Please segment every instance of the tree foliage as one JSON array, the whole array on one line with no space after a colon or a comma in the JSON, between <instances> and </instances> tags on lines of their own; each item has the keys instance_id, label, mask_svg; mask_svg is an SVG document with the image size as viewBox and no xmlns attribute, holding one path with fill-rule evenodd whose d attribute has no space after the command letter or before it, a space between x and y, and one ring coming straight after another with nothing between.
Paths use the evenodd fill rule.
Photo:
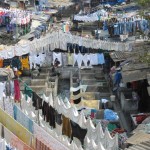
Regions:
<instances>
[{"instance_id":1,"label":"tree foliage","mask_svg":"<svg viewBox=\"0 0 150 150\"><path fill-rule=\"evenodd\" d=\"M146 6L146 7L150 6L150 0L137 0L138 4L142 6Z\"/></svg>"}]
</instances>

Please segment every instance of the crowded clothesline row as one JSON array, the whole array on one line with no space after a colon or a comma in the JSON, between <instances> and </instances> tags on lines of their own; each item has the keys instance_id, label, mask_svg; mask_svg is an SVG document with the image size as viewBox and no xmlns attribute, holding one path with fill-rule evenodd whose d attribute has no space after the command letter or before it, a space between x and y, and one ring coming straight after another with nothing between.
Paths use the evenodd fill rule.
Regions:
<instances>
[{"instance_id":1,"label":"crowded clothesline row","mask_svg":"<svg viewBox=\"0 0 150 150\"><path fill-rule=\"evenodd\" d=\"M39 126L34 122L33 122L30 120L30 124L31 122L33 123L33 134L28 131L24 126L26 124L27 125L29 125L29 122L25 122L30 119L28 118L24 116L25 118L21 118L26 120L24 120L24 122L25 124L20 124L19 121L13 119L13 117L11 117L5 112L0 108L0 121L1 123L6 125L7 129L8 129L12 132L20 139L26 144L30 147L26 147L27 149L28 150L34 149L37 150L42 150L39 148L43 147L43 150L51 150L49 149L58 150L62 150L64 149L69 150L69 146L71 147L72 145L70 144L68 147L63 144L65 143L60 143L58 139L60 138L60 137L57 139L53 137L55 137L56 136L52 136L46 132ZM42 138L44 138L40 136L43 134L45 134L47 139L49 140L45 142ZM23 145L17 145L15 142L14 144L19 147L19 150L24 150L23 147L24 149ZM5 120L8 120L8 119L11 120L11 124L7 124ZM37 139L41 142L36 141ZM76 150L78 149L74 149L72 150ZM41 132L40 133L40 134L37 133ZM20 111L19 108L18 110ZM74 142L73 145L74 147ZM18 143L19 144L19 140ZM5 116L5 119L4 118ZM42 145L39 145L40 144Z\"/></svg>"},{"instance_id":2,"label":"crowded clothesline row","mask_svg":"<svg viewBox=\"0 0 150 150\"><path fill-rule=\"evenodd\" d=\"M32 124L33 124L31 121L31 120L26 121L28 120L24 117L26 116L19 117L18 115L18 117L16 116L20 113L18 112L16 112L16 107L14 108L15 107L12 108L13 105L9 102L11 101L9 100L4 102L7 102L5 104L1 104L1 107L4 107L4 111L5 109L12 117L13 115L15 119L19 121L20 121L21 124L25 126L23 127L26 127L32 134L33 132ZM70 147L75 147L73 146L72 146L73 144L74 146L74 143L72 143L71 146L70 145L68 146ZM29 89L25 89L27 90L29 96L29 91L30 93ZM50 139L53 140L51 138L53 137L49 138L50 141ZM38 136L39 139L39 135L41 135L40 133ZM50 136L46 136L47 138ZM55 148L53 149L57 149L57 150L59 149ZM46 144L48 145L49 142ZM52 145L55 147L57 146ZM37 97L39 96L37 95L36 95ZM59 146L59 144L56 145ZM38 149L36 148L35 148L36 150ZM72 149L75 150L75 149L76 148ZM37 105L39 104L34 104ZM66 147L65 149L67 149Z\"/></svg>"},{"instance_id":3,"label":"crowded clothesline row","mask_svg":"<svg viewBox=\"0 0 150 150\"><path fill-rule=\"evenodd\" d=\"M36 101L35 103L34 101L34 105L37 105ZM35 97L35 96L34 95L34 97ZM37 97L36 98L37 100Z\"/></svg>"},{"instance_id":4,"label":"crowded clothesline row","mask_svg":"<svg viewBox=\"0 0 150 150\"><path fill-rule=\"evenodd\" d=\"M51 50L58 48L66 51L67 49L67 43L74 43L79 45L80 46L84 46L87 48L101 49L108 50L124 51L128 51L132 50L132 43L131 43L111 42L85 38L85 37L76 36L71 34L59 32L54 32L50 34L48 34L44 37L40 39L36 39L33 41L29 41L23 44L17 44L14 46L5 46L1 48L0 54L0 58L11 58L15 56L21 56L28 53L40 52L40 51L42 52L44 47L48 47Z\"/></svg>"},{"instance_id":5,"label":"crowded clothesline row","mask_svg":"<svg viewBox=\"0 0 150 150\"><path fill-rule=\"evenodd\" d=\"M16 10L12 10L0 9L0 14L1 24L5 25L10 24L17 24L21 25L29 23L31 19L31 15L30 13L26 11Z\"/></svg>"},{"instance_id":6,"label":"crowded clothesline row","mask_svg":"<svg viewBox=\"0 0 150 150\"><path fill-rule=\"evenodd\" d=\"M106 139L105 139L106 141L104 142L104 139L103 140L104 143L107 145L105 142L109 140L105 137ZM115 140L113 138L114 142L117 142L117 138L115 138ZM114 144L114 145L112 144L113 142L110 143L114 146L114 145L116 145L117 143ZM95 139L99 141L99 139L97 139L96 136ZM88 133L91 134L91 132ZM101 141L102 141L102 138ZM66 116L66 115L65 115ZM103 132L103 131L102 132ZM98 133L99 133L99 132ZM102 136L101 136L102 137ZM104 137L103 137L104 138ZM96 142L97 143L97 142ZM98 143L99 143L99 142Z\"/></svg>"},{"instance_id":7,"label":"crowded clothesline row","mask_svg":"<svg viewBox=\"0 0 150 150\"><path fill-rule=\"evenodd\" d=\"M61 113L75 122L82 128L87 128L87 135L90 137L94 136L98 141L102 141L103 138L104 140L104 138L101 133L101 139L99 139L100 137L96 134L94 133L100 133L97 131L103 131L100 129L100 125L98 126L97 124L96 129L94 126L91 120L89 118L87 121L83 113L82 112L79 114L75 106L71 106L69 103L65 104L64 103L62 100L57 98L54 102L55 104L55 109L59 112L57 113ZM116 144L112 144L111 141L105 148L107 149L109 147L114 147L116 146L117 148L117 142ZM109 145L111 142L111 146ZM91 137L90 139L92 140ZM98 144L97 142L96 144ZM105 133L104 134L105 136Z\"/></svg>"},{"instance_id":8,"label":"crowded clothesline row","mask_svg":"<svg viewBox=\"0 0 150 150\"><path fill-rule=\"evenodd\" d=\"M14 149L18 150L22 150L26 149L27 150L34 150L31 148L21 140L12 132L3 125L0 123L0 128L1 138L2 138L0 142L0 149L3 150L7 150L5 149L10 150L16 150Z\"/></svg>"},{"instance_id":9,"label":"crowded clothesline row","mask_svg":"<svg viewBox=\"0 0 150 150\"><path fill-rule=\"evenodd\" d=\"M43 130L42 134L39 130L42 130L40 129L39 128L37 124L33 125L35 130L35 126L36 126L36 130L33 131L37 132L35 133L39 135L36 137L40 138L41 136L42 140L44 136L45 138L44 137L45 141L48 141L45 143L49 143L50 139L48 135L48 133L47 135ZM27 117L23 116L18 117L20 118L17 117L18 118L15 117L17 121L18 121L27 128L29 128L27 129L31 128L31 121L29 125L26 121L28 120L26 119L25 118ZM63 143L65 143L67 145L67 143L70 143L68 142L64 142L66 140L63 140ZM17 115L21 114L19 113L19 112L15 114ZM100 143L101 147L103 147L102 144L101 145ZM21 118L24 118L23 121ZM91 147L91 146L92 145L88 146ZM89 147L87 146L86 146L87 148ZM76 148L72 149L75 150L75 149ZM69 145L71 144L68 144L68 146ZM44 135L46 134L46 136ZM56 149L58 150L58 148Z\"/></svg>"},{"instance_id":10,"label":"crowded clothesline row","mask_svg":"<svg viewBox=\"0 0 150 150\"><path fill-rule=\"evenodd\" d=\"M131 13L127 14L128 13L124 14L117 14L119 13L115 14L110 14L106 11L102 9L103 10L98 10L98 11L91 14L84 15L80 14L78 14L74 16L74 20L88 22L90 22L99 21L97 20L102 21L110 20L112 18L117 18L118 21L126 21L124 22L131 20L129 21L133 21L142 20L144 18L139 16L138 16L134 14L129 14Z\"/></svg>"},{"instance_id":11,"label":"crowded clothesline row","mask_svg":"<svg viewBox=\"0 0 150 150\"><path fill-rule=\"evenodd\" d=\"M85 120L85 117L84 114L81 113L80 115L83 115L83 116L79 116L81 117L80 119L78 118L78 119L76 117L77 117L77 113L78 115L80 114L78 112L77 109L75 107L73 107L70 105L69 101L66 103L65 105L64 102L62 100L58 98L55 99L54 101L54 97L52 97L52 95L49 96L49 97L47 97L44 94L43 99L44 101L49 102L49 104L51 104L52 107L54 107L57 111L65 115L69 115L69 117L72 120L77 123L78 121L77 120L79 119L81 122L79 123L80 126L83 128L86 128L86 125L85 125L86 123L85 122L82 122L83 120L81 121L81 118L83 118L84 117ZM76 117L75 118L71 118L74 117L75 114L74 113L76 112ZM42 103L40 102L39 107L41 107ZM36 102L34 104L36 104L34 105L36 107L37 104ZM70 112L66 112L68 110L69 111L70 110ZM63 110L62 112L60 112L61 110ZM65 108L66 110L63 110ZM38 98L36 98L37 100ZM55 106L57 106L56 108ZM64 113L62 113L63 111ZM61 101L59 102L59 101ZM66 104L68 104L66 105ZM57 109L59 109L57 110ZM84 121L86 121L84 120ZM91 122L91 123L93 123ZM57 99L57 100L56 99ZM41 100L40 100L41 101ZM72 108L71 108L72 107ZM59 110L59 111L58 111ZM72 111L73 111L73 112ZM67 116L68 117L68 116ZM77 120L76 120L77 119ZM81 124L80 123L81 123Z\"/></svg>"},{"instance_id":12,"label":"crowded clothesline row","mask_svg":"<svg viewBox=\"0 0 150 150\"><path fill-rule=\"evenodd\" d=\"M16 150L16 147L12 146L11 144L7 144L6 140L2 138L0 140L0 149L3 150L7 150L5 149L10 150Z\"/></svg>"},{"instance_id":13,"label":"crowded clothesline row","mask_svg":"<svg viewBox=\"0 0 150 150\"><path fill-rule=\"evenodd\" d=\"M97 21L103 18L104 20L104 18L108 18L108 13L104 10L98 10L98 11L91 14L86 15L82 15L78 14L74 16L74 20L88 22L92 22Z\"/></svg>"},{"instance_id":14,"label":"crowded clothesline row","mask_svg":"<svg viewBox=\"0 0 150 150\"><path fill-rule=\"evenodd\" d=\"M77 121L81 120L80 121L81 124L78 124L82 127L80 128L84 128L86 127L85 124L86 124L88 129L88 133L87 135L91 137L92 133L95 139L100 138L98 137L94 134L99 128L98 125L96 129L94 126L93 126L91 121L89 119L89 124L88 121L83 123L83 121L82 123L84 117L84 121L86 120L84 115L82 112L80 115L75 107L70 108L64 104L62 100L61 99L62 105L63 103L66 110L65 109L63 113L62 111L60 112L61 107L64 108L56 103L56 100L54 100L54 97L52 97L51 93L49 97L45 97L47 96L43 95L43 100L47 102L58 111L58 113L62 114L71 119L71 120L77 123L77 124L80 123L75 121L79 120ZM41 101L40 99L40 101L39 106L37 106L37 102L34 102L34 106L36 107L39 107L40 108L42 104ZM57 109L55 108L59 108L59 112ZM105 139L104 138L104 137L101 136L101 138ZM69 103L68 101L68 105L71 106ZM78 118L79 116L78 120L77 117L77 114L78 114ZM34 95L33 99L35 97ZM100 131L102 131L101 128ZM111 144L113 143L111 142L110 142ZM35 98L38 99L40 98ZM58 107L55 106L57 105ZM82 124L83 126L80 125ZM117 146L116 143L115 145ZM76 120L73 119L76 119Z\"/></svg>"},{"instance_id":15,"label":"crowded clothesline row","mask_svg":"<svg viewBox=\"0 0 150 150\"><path fill-rule=\"evenodd\" d=\"M95 65L104 64L105 62L104 54L102 53L83 53L85 54L78 52L80 53L62 53L60 52L58 53L50 51L44 51L40 53L36 53L28 55L24 55L21 57L14 57L11 59L0 59L0 68L9 66L12 68L17 68L18 70L29 69L27 70L34 68L32 67L36 68L36 65L40 65L41 66L54 64L55 66L55 60L57 59L59 62L59 66L65 66L69 65L74 66L77 64L78 67L81 68L81 66L86 66L84 67Z\"/></svg>"},{"instance_id":16,"label":"crowded clothesline row","mask_svg":"<svg viewBox=\"0 0 150 150\"><path fill-rule=\"evenodd\" d=\"M134 21L122 22L117 22L111 25L105 25L105 27L103 28L107 29L108 27L109 34L120 35L126 35L131 33L135 33L134 34L138 31L140 30L141 31L144 33L148 30L149 32L149 24L147 20L138 20L136 21L132 22Z\"/></svg>"}]
</instances>

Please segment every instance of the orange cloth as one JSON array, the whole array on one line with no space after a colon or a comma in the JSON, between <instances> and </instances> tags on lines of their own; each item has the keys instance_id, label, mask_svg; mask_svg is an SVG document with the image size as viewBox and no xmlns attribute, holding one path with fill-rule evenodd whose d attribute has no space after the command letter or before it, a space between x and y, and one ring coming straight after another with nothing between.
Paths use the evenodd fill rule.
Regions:
<instances>
[{"instance_id":1,"label":"orange cloth","mask_svg":"<svg viewBox=\"0 0 150 150\"><path fill-rule=\"evenodd\" d=\"M0 59L0 68L3 68L3 59Z\"/></svg>"}]
</instances>

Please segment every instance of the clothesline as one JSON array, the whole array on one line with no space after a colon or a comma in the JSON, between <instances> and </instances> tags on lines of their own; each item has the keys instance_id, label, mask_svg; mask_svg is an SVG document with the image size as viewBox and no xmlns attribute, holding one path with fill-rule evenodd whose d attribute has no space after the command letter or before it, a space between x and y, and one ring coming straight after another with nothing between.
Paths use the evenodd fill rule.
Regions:
<instances>
[{"instance_id":1,"label":"clothesline","mask_svg":"<svg viewBox=\"0 0 150 150\"><path fill-rule=\"evenodd\" d=\"M87 48L100 49L107 50L126 51L131 51L132 49L132 43L131 43L112 42L99 40L91 39L87 38L74 35L73 35L69 33L64 33L61 31L58 32L55 32L47 34L45 37L38 39L33 40L35 41L28 41L22 44L17 44L14 46L5 46L3 50L0 51L0 58L2 58L7 59L12 58L15 56L21 56L29 53L42 52L44 47L45 48L48 49L48 48L53 51L54 49L59 48L65 51L67 50L67 43L72 43L80 45L78 46L83 46Z\"/></svg>"}]
</instances>

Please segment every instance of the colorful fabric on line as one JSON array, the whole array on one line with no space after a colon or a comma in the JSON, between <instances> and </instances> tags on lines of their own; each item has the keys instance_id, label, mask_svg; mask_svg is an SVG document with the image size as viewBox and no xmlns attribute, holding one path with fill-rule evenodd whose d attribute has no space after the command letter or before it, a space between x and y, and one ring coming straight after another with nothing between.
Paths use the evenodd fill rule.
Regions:
<instances>
[{"instance_id":1,"label":"colorful fabric on line","mask_svg":"<svg viewBox=\"0 0 150 150\"><path fill-rule=\"evenodd\" d=\"M36 150L52 150L52 149L48 147L42 142L38 139L36 137Z\"/></svg>"},{"instance_id":2,"label":"colorful fabric on line","mask_svg":"<svg viewBox=\"0 0 150 150\"><path fill-rule=\"evenodd\" d=\"M26 58L22 58L20 59L22 64L22 71L24 69L28 69L29 71L30 67L29 64L29 60L28 55Z\"/></svg>"},{"instance_id":3,"label":"colorful fabric on line","mask_svg":"<svg viewBox=\"0 0 150 150\"><path fill-rule=\"evenodd\" d=\"M32 133L33 133L33 121L24 114L16 105L15 103L13 107L14 113L14 119L26 128L26 129Z\"/></svg>"},{"instance_id":4,"label":"colorful fabric on line","mask_svg":"<svg viewBox=\"0 0 150 150\"><path fill-rule=\"evenodd\" d=\"M31 88L25 84L24 87L24 92L26 100L28 99L28 95L31 99L32 95L32 91L33 92Z\"/></svg>"},{"instance_id":5,"label":"colorful fabric on line","mask_svg":"<svg viewBox=\"0 0 150 150\"><path fill-rule=\"evenodd\" d=\"M26 129L22 126L9 115L0 108L0 123L1 123L14 134L21 140L29 146L33 147L32 143L33 137L33 135Z\"/></svg>"},{"instance_id":6,"label":"colorful fabric on line","mask_svg":"<svg viewBox=\"0 0 150 150\"><path fill-rule=\"evenodd\" d=\"M0 68L4 67L3 66L3 59L0 59Z\"/></svg>"},{"instance_id":7,"label":"colorful fabric on line","mask_svg":"<svg viewBox=\"0 0 150 150\"><path fill-rule=\"evenodd\" d=\"M61 143L47 132L44 130L38 125L34 122L33 126L34 124L34 136L39 139L40 139L41 142L49 147L53 150L69 150L69 148L68 148L64 145Z\"/></svg>"},{"instance_id":8,"label":"colorful fabric on line","mask_svg":"<svg viewBox=\"0 0 150 150\"><path fill-rule=\"evenodd\" d=\"M14 97L15 101L20 102L21 96L20 92L20 88L19 81L18 80L14 80L14 90L15 96Z\"/></svg>"},{"instance_id":9,"label":"colorful fabric on line","mask_svg":"<svg viewBox=\"0 0 150 150\"><path fill-rule=\"evenodd\" d=\"M32 150L32 148L27 145L16 136L9 130L5 127L3 126L2 125L1 123L0 125L0 132L2 128L3 127L4 129L4 137L8 143L10 143L11 146L16 148L18 150Z\"/></svg>"}]
</instances>

